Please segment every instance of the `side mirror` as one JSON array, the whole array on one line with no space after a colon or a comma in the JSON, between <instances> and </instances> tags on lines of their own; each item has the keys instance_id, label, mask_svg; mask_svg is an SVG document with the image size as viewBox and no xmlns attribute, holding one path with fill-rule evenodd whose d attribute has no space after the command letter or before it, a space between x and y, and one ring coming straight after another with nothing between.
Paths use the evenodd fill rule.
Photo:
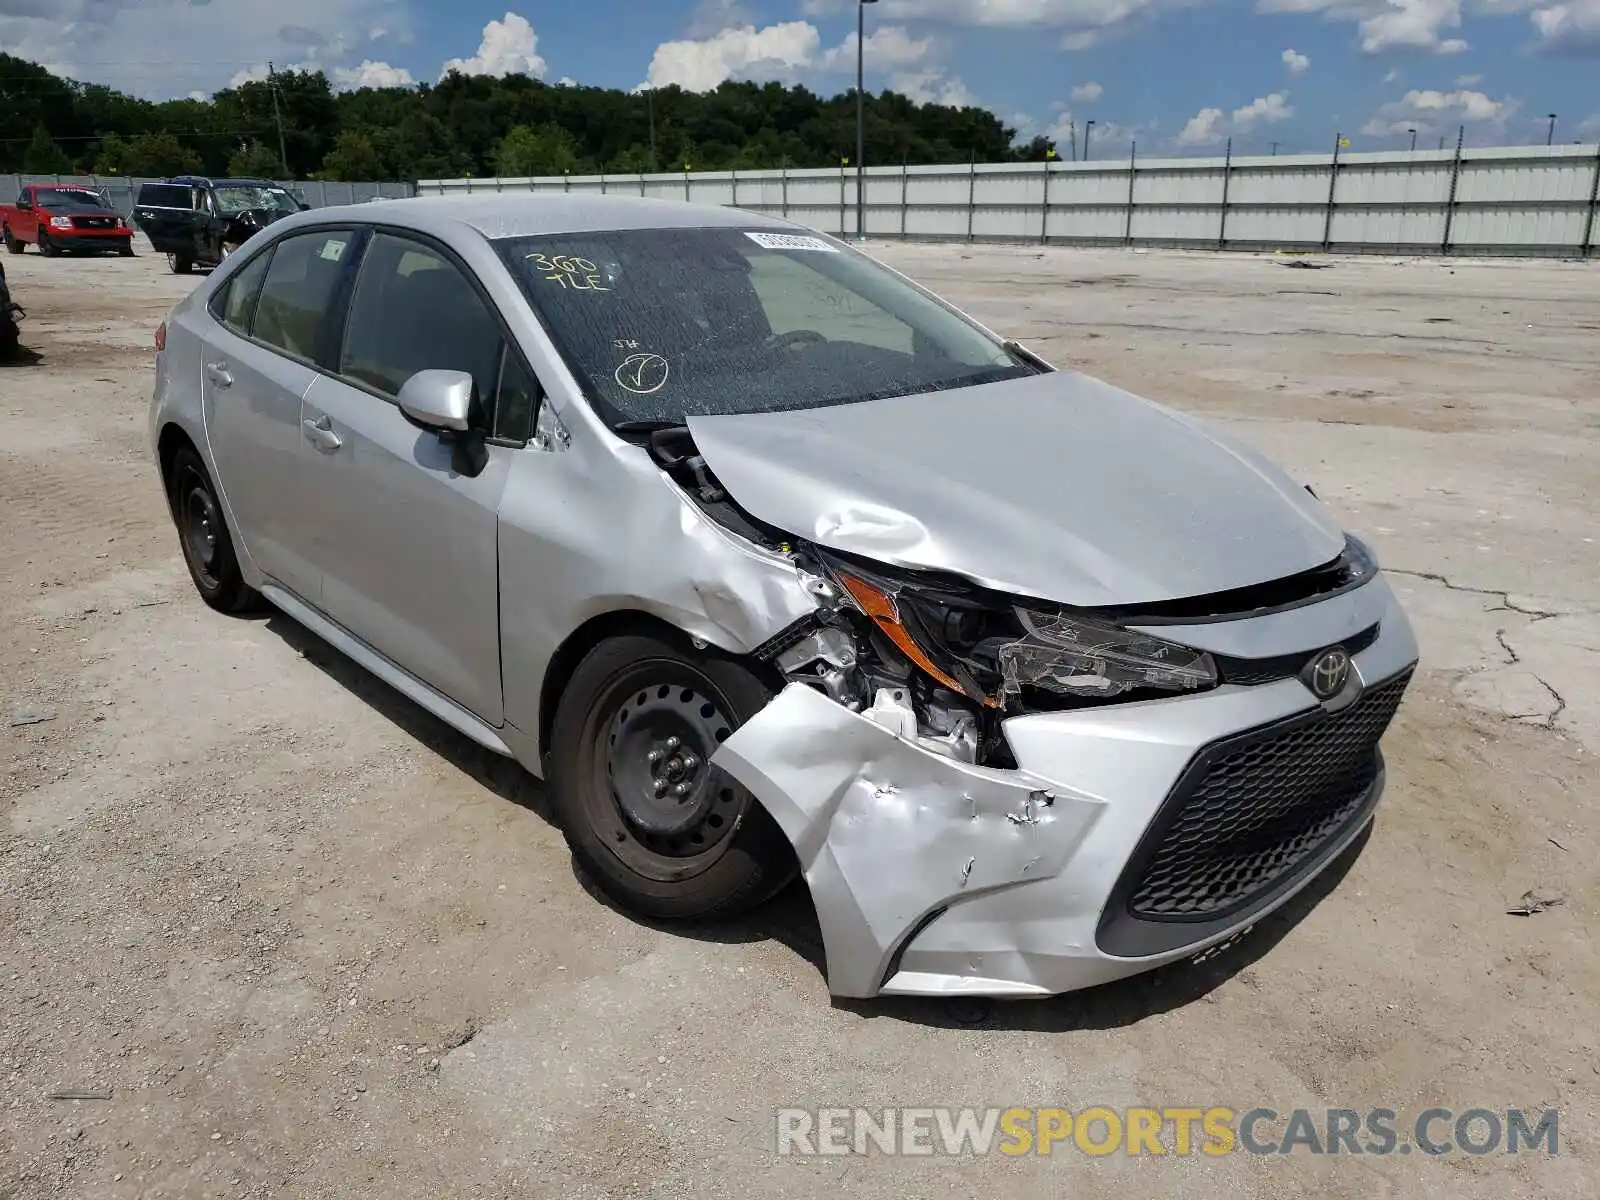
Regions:
<instances>
[{"instance_id":1,"label":"side mirror","mask_svg":"<svg viewBox=\"0 0 1600 1200\"><path fill-rule=\"evenodd\" d=\"M308 203L304 201L300 201L298 205L300 211L311 211L312 206Z\"/></svg>"},{"instance_id":2,"label":"side mirror","mask_svg":"<svg viewBox=\"0 0 1600 1200\"><path fill-rule=\"evenodd\" d=\"M473 376L462 371L430 369L419 372L408 379L401 387L397 400L404 415L415 423L435 430L459 432L468 430L475 387Z\"/></svg>"}]
</instances>

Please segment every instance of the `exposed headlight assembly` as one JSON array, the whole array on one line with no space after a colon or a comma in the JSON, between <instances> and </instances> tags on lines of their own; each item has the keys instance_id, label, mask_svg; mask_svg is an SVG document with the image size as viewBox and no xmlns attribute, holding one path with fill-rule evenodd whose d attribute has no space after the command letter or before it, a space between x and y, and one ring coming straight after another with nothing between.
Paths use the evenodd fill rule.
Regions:
<instances>
[{"instance_id":1,"label":"exposed headlight assembly","mask_svg":"<svg viewBox=\"0 0 1600 1200\"><path fill-rule=\"evenodd\" d=\"M1025 632L1024 636L999 648L997 656L1002 676L1002 692L1008 696L1020 695L1024 686L1033 686L1071 696L1107 699L1138 688L1180 691L1213 687L1218 679L1214 662L1207 653L1069 613L1045 614L1018 607L1014 611Z\"/></svg>"},{"instance_id":2,"label":"exposed headlight assembly","mask_svg":"<svg viewBox=\"0 0 1600 1200\"><path fill-rule=\"evenodd\" d=\"M1086 702L1111 699L1135 690L1177 692L1213 687L1219 679L1211 656L1071 610L1047 611L1024 607L958 584L864 567L823 555L825 569L852 604L908 660L937 683L992 709L1012 708L1026 689L1034 688Z\"/></svg>"}]
</instances>

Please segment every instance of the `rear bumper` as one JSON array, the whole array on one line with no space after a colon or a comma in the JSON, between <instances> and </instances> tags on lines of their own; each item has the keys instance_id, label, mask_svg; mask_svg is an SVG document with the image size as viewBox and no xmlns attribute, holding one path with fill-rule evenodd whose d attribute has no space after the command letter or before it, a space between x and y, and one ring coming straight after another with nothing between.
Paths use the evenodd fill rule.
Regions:
<instances>
[{"instance_id":1,"label":"rear bumper","mask_svg":"<svg viewBox=\"0 0 1600 1200\"><path fill-rule=\"evenodd\" d=\"M1416 638L1383 579L1324 604L1382 616L1379 637L1353 658L1364 699L1333 713L1296 678L1161 700L1012 718L1004 727L1020 769L1009 771L972 766L942 757L803 687L793 686L731 737L714 760L755 794L794 842L824 933L829 989L838 996L893 994L1044 996L1093 986L1191 957L1236 935L1296 895L1362 833L1382 793L1384 778L1376 743L1389 716L1366 709L1369 763L1322 812L1288 814L1306 827L1283 835L1283 817L1298 787L1294 774L1260 774L1254 814L1229 831L1227 812L1195 815L1198 782L1222 757L1295 731L1357 720L1363 704L1397 704L1417 658ZM1173 837L1184 812L1201 823L1193 854ZM1241 870L1256 875L1229 897Z\"/></svg>"}]
</instances>

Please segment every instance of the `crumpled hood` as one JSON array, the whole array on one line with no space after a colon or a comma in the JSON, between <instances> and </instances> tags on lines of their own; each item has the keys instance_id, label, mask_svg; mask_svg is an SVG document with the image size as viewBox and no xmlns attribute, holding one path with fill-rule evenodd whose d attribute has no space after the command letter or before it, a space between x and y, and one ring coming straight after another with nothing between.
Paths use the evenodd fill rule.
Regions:
<instances>
[{"instance_id":1,"label":"crumpled hood","mask_svg":"<svg viewBox=\"0 0 1600 1200\"><path fill-rule=\"evenodd\" d=\"M1205 595L1277 579L1330 562L1344 547L1343 533L1320 502L1260 455L1177 413L1077 372L1057 372L982 386L802 411L688 419L697 448L728 493L754 517L800 538L892 565L953 572L999 590L1085 607L1134 604Z\"/></svg>"}]
</instances>

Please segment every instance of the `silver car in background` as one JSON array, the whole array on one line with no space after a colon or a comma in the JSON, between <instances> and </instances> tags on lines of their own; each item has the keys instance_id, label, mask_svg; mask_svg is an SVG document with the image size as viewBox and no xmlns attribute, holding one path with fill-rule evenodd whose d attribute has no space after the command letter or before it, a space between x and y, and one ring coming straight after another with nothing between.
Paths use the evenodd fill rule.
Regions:
<instances>
[{"instance_id":1,"label":"silver car in background","mask_svg":"<svg viewBox=\"0 0 1600 1200\"><path fill-rule=\"evenodd\" d=\"M423 199L304 212L262 231L174 309L161 332L149 431L187 562L203 599L226 612L270 602L461 732L546 779L572 853L610 896L643 915L699 919L752 907L802 875L818 913L832 994L1045 995L1080 989L1191 956L1235 936L1304 887L1368 826L1385 782L1379 745L1418 659L1412 630L1370 554L1303 485L1196 421L1037 358L845 244L765 216L651 200L527 196Z\"/></svg>"}]
</instances>

